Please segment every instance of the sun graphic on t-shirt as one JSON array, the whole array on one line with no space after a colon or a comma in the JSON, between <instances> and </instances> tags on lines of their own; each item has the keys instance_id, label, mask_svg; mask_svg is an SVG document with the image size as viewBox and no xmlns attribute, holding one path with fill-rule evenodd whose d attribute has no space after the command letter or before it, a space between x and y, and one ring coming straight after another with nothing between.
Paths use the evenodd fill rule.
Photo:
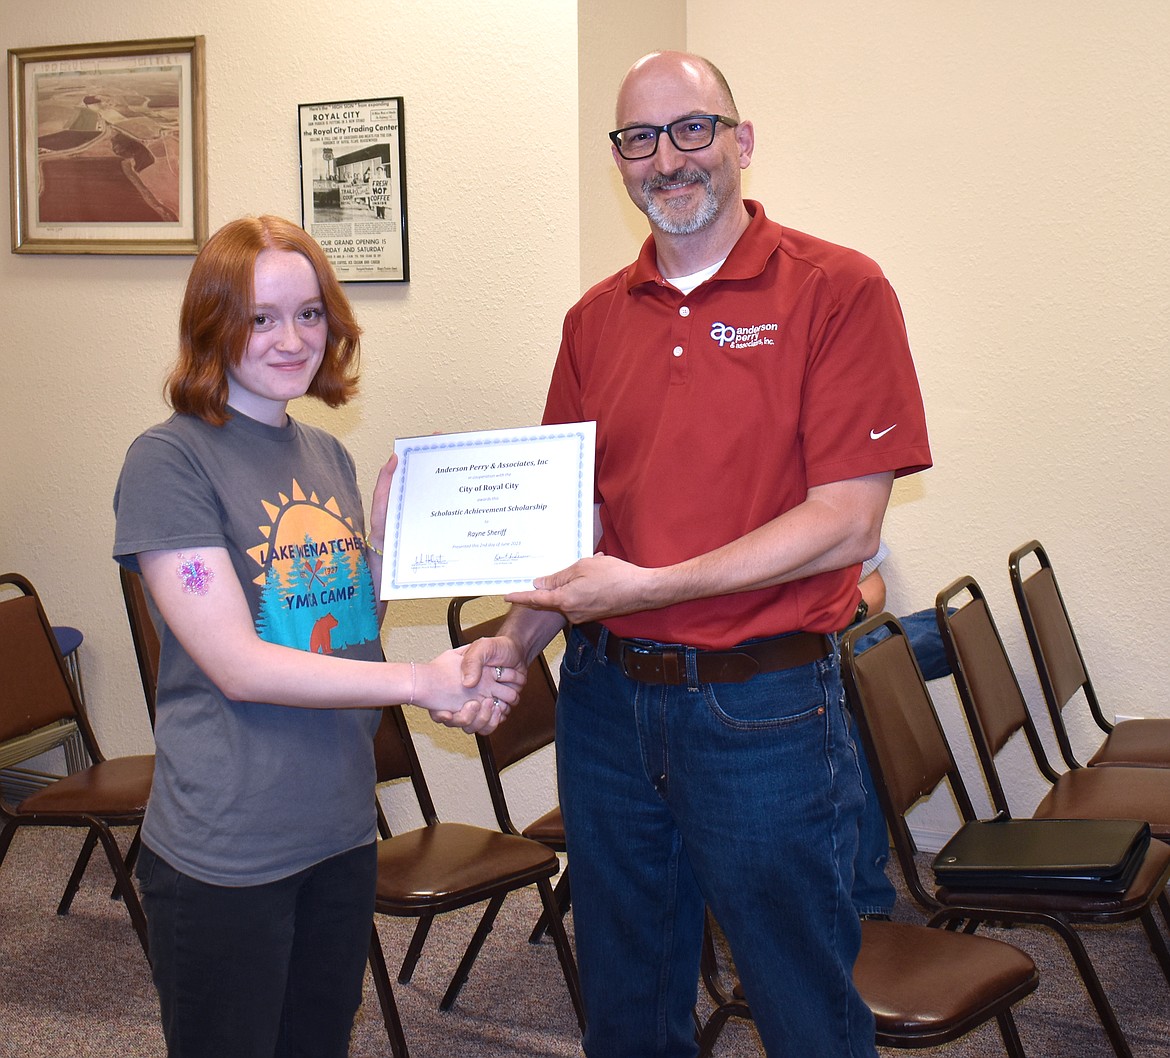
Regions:
<instances>
[{"instance_id":1,"label":"sun graphic on t-shirt","mask_svg":"<svg viewBox=\"0 0 1170 1058\"><path fill-rule=\"evenodd\" d=\"M323 503L313 491L307 495L295 479L288 495L278 494L278 503L262 501L270 522L257 528L267 541L247 550L261 570L254 580L262 589L256 632L268 642L328 653L351 644L369 642L377 633L373 587L361 534L333 496Z\"/></svg>"},{"instance_id":2,"label":"sun graphic on t-shirt","mask_svg":"<svg viewBox=\"0 0 1170 1058\"><path fill-rule=\"evenodd\" d=\"M340 545L346 554L360 553L361 539L351 519L344 516L334 496L322 503L314 492L307 496L294 478L290 496L280 492L278 504L261 501L272 523L257 527L268 542L249 549L248 553L262 569L254 581L262 585L266 579L268 567L275 562L292 562L295 568L300 561L311 572L315 562L304 560L328 557L330 546L336 554ZM316 546L306 548L306 541ZM324 554L310 554L317 550Z\"/></svg>"}]
</instances>

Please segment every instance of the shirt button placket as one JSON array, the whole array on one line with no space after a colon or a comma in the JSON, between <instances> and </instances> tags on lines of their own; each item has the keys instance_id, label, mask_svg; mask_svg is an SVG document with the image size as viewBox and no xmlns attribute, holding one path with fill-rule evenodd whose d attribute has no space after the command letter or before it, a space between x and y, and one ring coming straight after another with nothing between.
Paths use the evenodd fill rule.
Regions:
<instances>
[{"instance_id":1,"label":"shirt button placket","mask_svg":"<svg viewBox=\"0 0 1170 1058\"><path fill-rule=\"evenodd\" d=\"M674 343L671 349L672 360L671 369L671 380L673 384L680 384L685 382L689 375L689 370L686 360L685 354L691 334L690 322L691 310L688 305L682 304L678 309L675 327L671 330Z\"/></svg>"}]
</instances>

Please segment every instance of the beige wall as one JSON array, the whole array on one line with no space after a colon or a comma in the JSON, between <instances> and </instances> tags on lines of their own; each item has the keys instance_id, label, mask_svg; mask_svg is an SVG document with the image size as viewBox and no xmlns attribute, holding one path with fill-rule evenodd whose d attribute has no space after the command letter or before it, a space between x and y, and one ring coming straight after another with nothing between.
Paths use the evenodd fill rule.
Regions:
<instances>
[{"instance_id":1,"label":"beige wall","mask_svg":"<svg viewBox=\"0 0 1170 1058\"><path fill-rule=\"evenodd\" d=\"M299 414L336 430L353 450L367 481L395 435L526 423L537 419L563 312L580 290L633 256L644 232L613 173L606 142L616 82L631 60L652 46L690 44L725 69L743 115L756 121L757 153L746 186L779 221L859 248L881 262L901 296L927 402L937 468L898 485L886 528L893 609L924 608L951 578L970 571L985 587L1030 696L1037 694L1005 574L1008 550L1034 535L1047 543L1081 628L1090 663L1110 712L1170 716L1159 689L1170 679L1170 658L1159 618L1167 529L1170 369L1170 117L1163 103L1170 93L1170 9L1160 0L1134 0L1124 5L1059 0L865 4L840 0L662 0L638 6L603 0L409 4L346 0L328 9L290 0L273 30L270 6L207 0L196 15L169 0L124 9L115 28L93 7L9 0L0 9L3 47L200 32L207 35L212 226L246 211L297 214L296 102L404 94L413 280L408 286L349 286L368 335L362 398L340 414L306 406ZM157 391L171 351L187 260L3 255L0 272L10 318L0 347L5 381L0 566L22 570L40 586L53 619L85 630L85 676L99 734L112 753L150 746L112 561L110 495L126 443L165 412ZM482 820L483 789L467 741L419 722L443 815ZM385 641L392 657L421 656L442 646L440 603L394 606ZM542 156L508 150L507 127L518 115L548 124ZM947 807L928 806L923 829L946 830ZM940 695L949 726L963 736L953 699Z\"/></svg>"}]
</instances>

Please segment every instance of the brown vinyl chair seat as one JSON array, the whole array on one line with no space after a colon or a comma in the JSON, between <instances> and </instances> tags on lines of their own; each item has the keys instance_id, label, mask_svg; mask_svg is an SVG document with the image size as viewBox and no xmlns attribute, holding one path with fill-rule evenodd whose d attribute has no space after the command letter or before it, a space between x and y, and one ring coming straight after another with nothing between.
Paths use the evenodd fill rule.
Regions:
<instances>
[{"instance_id":1,"label":"brown vinyl chair seat","mask_svg":"<svg viewBox=\"0 0 1170 1058\"><path fill-rule=\"evenodd\" d=\"M1079 768L1062 773L1032 813L1036 818L1075 818L1138 819L1149 822L1152 836L1160 841L1170 841L1170 769L1113 766Z\"/></svg>"},{"instance_id":2,"label":"brown vinyl chair seat","mask_svg":"<svg viewBox=\"0 0 1170 1058\"><path fill-rule=\"evenodd\" d=\"M927 1047L957 1039L987 1021L1005 1015L1013 1005L1038 988L1039 974L1031 957L1009 944L987 937L911 924L877 921L862 922L862 945L853 973L855 986L875 1016L877 1044L890 1047Z\"/></svg>"},{"instance_id":3,"label":"brown vinyl chair seat","mask_svg":"<svg viewBox=\"0 0 1170 1058\"><path fill-rule=\"evenodd\" d=\"M1113 765L1170 769L1170 718L1160 717L1128 720L1115 724L1106 718L1100 705L1047 552L1039 542L1034 539L1014 550L1009 557L1009 572L1018 609L1062 757L1070 768L1081 767L1064 720L1064 711L1074 699L1085 701L1091 718L1104 737L1087 762L1089 768ZM1036 568L1030 573L1024 572L1035 560Z\"/></svg>"},{"instance_id":4,"label":"brown vinyl chair seat","mask_svg":"<svg viewBox=\"0 0 1170 1058\"><path fill-rule=\"evenodd\" d=\"M522 833L524 837L540 842L554 849L563 851L564 841L564 825L561 810L559 805L525 827Z\"/></svg>"},{"instance_id":5,"label":"brown vinyl chair seat","mask_svg":"<svg viewBox=\"0 0 1170 1058\"><path fill-rule=\"evenodd\" d=\"M101 817L110 825L134 825L142 819L151 785L155 759L153 755L141 755L102 760L80 771L66 776L23 799L15 813L18 817L35 817L42 824L48 824L53 817L74 817L85 814Z\"/></svg>"},{"instance_id":6,"label":"brown vinyl chair seat","mask_svg":"<svg viewBox=\"0 0 1170 1058\"><path fill-rule=\"evenodd\" d=\"M1110 733L1087 762L1089 767L1110 766L1114 765L1170 769L1170 718L1142 718L1123 721L1114 725Z\"/></svg>"},{"instance_id":7,"label":"brown vinyl chair seat","mask_svg":"<svg viewBox=\"0 0 1170 1058\"><path fill-rule=\"evenodd\" d=\"M387 914L412 915L426 909L439 913L490 899L502 887L514 890L551 877L560 869L555 853L536 842L476 826L441 821L434 825L402 833L379 843L378 856L377 910Z\"/></svg>"}]
</instances>

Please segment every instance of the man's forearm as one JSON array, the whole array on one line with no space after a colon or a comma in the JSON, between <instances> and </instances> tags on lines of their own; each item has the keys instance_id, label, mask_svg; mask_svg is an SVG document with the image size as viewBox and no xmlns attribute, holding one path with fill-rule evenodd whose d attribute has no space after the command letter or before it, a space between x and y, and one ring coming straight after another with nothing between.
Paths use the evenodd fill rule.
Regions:
<instances>
[{"instance_id":1,"label":"man's forearm","mask_svg":"<svg viewBox=\"0 0 1170 1058\"><path fill-rule=\"evenodd\" d=\"M517 646L526 664L530 664L566 624L567 620L563 614L554 610L540 610L514 603L496 635L510 638Z\"/></svg>"}]
</instances>

